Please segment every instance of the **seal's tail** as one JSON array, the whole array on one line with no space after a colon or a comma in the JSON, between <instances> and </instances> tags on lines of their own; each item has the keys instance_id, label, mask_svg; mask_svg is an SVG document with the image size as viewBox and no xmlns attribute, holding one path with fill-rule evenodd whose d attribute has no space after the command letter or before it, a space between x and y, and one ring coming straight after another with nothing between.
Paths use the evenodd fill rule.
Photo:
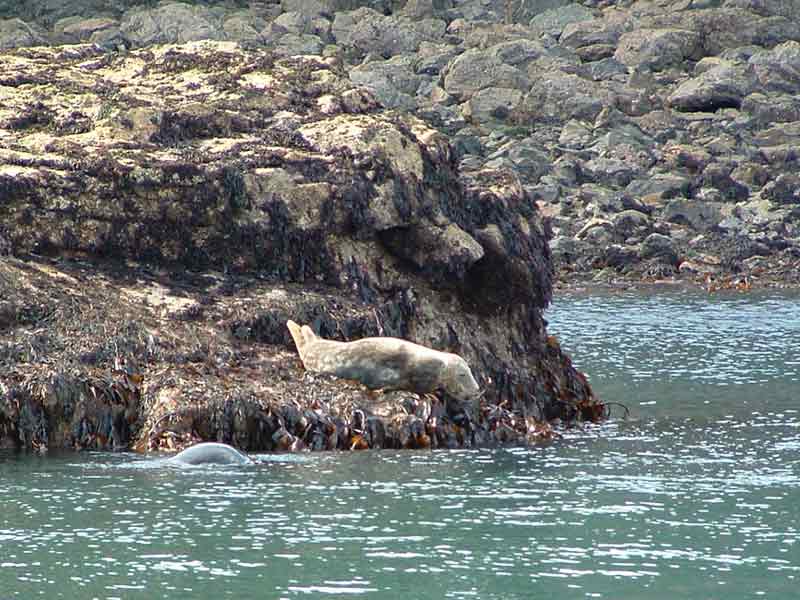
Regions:
<instances>
[{"instance_id":1,"label":"seal's tail","mask_svg":"<svg viewBox=\"0 0 800 600\"><path fill-rule=\"evenodd\" d=\"M307 344L316 339L316 336L311 328L307 326L301 326L289 319L286 324L294 341L301 359L305 364L305 351Z\"/></svg>"}]
</instances>

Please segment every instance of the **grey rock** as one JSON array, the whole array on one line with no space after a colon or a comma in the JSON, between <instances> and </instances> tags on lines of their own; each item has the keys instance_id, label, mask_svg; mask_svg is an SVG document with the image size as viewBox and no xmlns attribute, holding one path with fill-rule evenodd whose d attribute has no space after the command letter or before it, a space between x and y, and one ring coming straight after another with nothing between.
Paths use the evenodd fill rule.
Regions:
<instances>
[{"instance_id":1,"label":"grey rock","mask_svg":"<svg viewBox=\"0 0 800 600\"><path fill-rule=\"evenodd\" d=\"M629 238L633 236L641 236L647 233L651 227L650 218L645 214L636 210L625 210L612 216L611 221L615 233L623 239Z\"/></svg>"},{"instance_id":2,"label":"grey rock","mask_svg":"<svg viewBox=\"0 0 800 600\"><path fill-rule=\"evenodd\" d=\"M535 33L542 34L546 34L556 38L560 36L567 25L593 19L596 15L592 10L578 3L573 3L563 6L549 9L542 12L533 17L530 22L530 27Z\"/></svg>"},{"instance_id":3,"label":"grey rock","mask_svg":"<svg viewBox=\"0 0 800 600\"><path fill-rule=\"evenodd\" d=\"M511 0L508 10L511 23L528 23L537 15L546 11L566 6L571 4L571 0Z\"/></svg>"},{"instance_id":4,"label":"grey rock","mask_svg":"<svg viewBox=\"0 0 800 600\"><path fill-rule=\"evenodd\" d=\"M586 74L595 81L603 81L612 80L624 81L628 79L628 67L616 59L612 57L589 62L583 67Z\"/></svg>"},{"instance_id":5,"label":"grey rock","mask_svg":"<svg viewBox=\"0 0 800 600\"><path fill-rule=\"evenodd\" d=\"M620 62L630 67L645 68L658 71L671 67L681 66L688 59L696 60L702 57L702 51L699 34L691 31L678 29L639 29L621 35L614 56Z\"/></svg>"},{"instance_id":6,"label":"grey rock","mask_svg":"<svg viewBox=\"0 0 800 600\"><path fill-rule=\"evenodd\" d=\"M167 3L154 8L136 8L126 12L120 25L121 34L135 46L143 46L155 44L180 43L198 40L220 40L226 38L221 20L209 8L178 3Z\"/></svg>"},{"instance_id":7,"label":"grey rock","mask_svg":"<svg viewBox=\"0 0 800 600\"><path fill-rule=\"evenodd\" d=\"M490 87L478 91L473 95L462 105L461 110L464 118L476 123L483 123L495 120L504 120L518 107L524 96L522 92L515 89L494 87Z\"/></svg>"},{"instance_id":8,"label":"grey rock","mask_svg":"<svg viewBox=\"0 0 800 600\"><path fill-rule=\"evenodd\" d=\"M94 18L118 18L123 11L134 5L143 4L142 0L0 0L0 14L8 14L19 18L44 29L52 29L57 22L70 18L76 18L83 20Z\"/></svg>"},{"instance_id":9,"label":"grey rock","mask_svg":"<svg viewBox=\"0 0 800 600\"><path fill-rule=\"evenodd\" d=\"M618 41L624 30L624 24L614 23L598 19L588 21L582 21L570 23L565 26L558 43L567 48L573 49L585 61L593 61L610 57L615 53Z\"/></svg>"},{"instance_id":10,"label":"grey rock","mask_svg":"<svg viewBox=\"0 0 800 600\"><path fill-rule=\"evenodd\" d=\"M771 47L788 40L800 40L800 21L780 16L760 17L754 16L752 12L740 9L713 9L704 11L695 11L695 31L701 33L705 55L717 55L726 49L739 47L753 44L766 47Z\"/></svg>"},{"instance_id":11,"label":"grey rock","mask_svg":"<svg viewBox=\"0 0 800 600\"><path fill-rule=\"evenodd\" d=\"M413 110L416 106L415 96L423 78L413 72L413 57L396 57L387 61L374 61L352 68L349 73L350 80L369 89L384 106L391 108L401 108L407 110Z\"/></svg>"},{"instance_id":12,"label":"grey rock","mask_svg":"<svg viewBox=\"0 0 800 600\"><path fill-rule=\"evenodd\" d=\"M395 254L411 262L423 271L430 271L435 279L453 277L459 280L463 279L468 269L484 256L484 249L475 239L455 224L451 223L441 228L429 222L422 222L408 228L394 228L381 232L381 241Z\"/></svg>"},{"instance_id":13,"label":"grey rock","mask_svg":"<svg viewBox=\"0 0 800 600\"><path fill-rule=\"evenodd\" d=\"M447 10L451 9L454 3L453 0L407 0L405 4L398 14L414 19L435 18L439 18L444 16Z\"/></svg>"},{"instance_id":14,"label":"grey rock","mask_svg":"<svg viewBox=\"0 0 800 600\"><path fill-rule=\"evenodd\" d=\"M495 56L501 63L522 69L526 69L532 63L549 52L541 43L526 39L518 39L500 43L495 45L488 49L489 54Z\"/></svg>"},{"instance_id":15,"label":"grey rock","mask_svg":"<svg viewBox=\"0 0 800 600\"><path fill-rule=\"evenodd\" d=\"M663 211L662 216L666 221L689 226L695 230L702 232L715 228L723 218L723 214L722 210L723 204L718 202L703 202L695 200L677 199L669 201Z\"/></svg>"},{"instance_id":16,"label":"grey rock","mask_svg":"<svg viewBox=\"0 0 800 600\"><path fill-rule=\"evenodd\" d=\"M481 21L466 21L462 19L449 23L448 32L454 35L458 42L450 42L463 44L465 49L475 48L486 49L501 43L517 40L532 40L532 33L530 28L519 24L501 23L492 23Z\"/></svg>"},{"instance_id":17,"label":"grey rock","mask_svg":"<svg viewBox=\"0 0 800 600\"><path fill-rule=\"evenodd\" d=\"M261 32L267 27L267 21L261 17L249 11L241 11L225 17L222 23L225 38L231 40L251 42L263 44L265 40Z\"/></svg>"},{"instance_id":18,"label":"grey rock","mask_svg":"<svg viewBox=\"0 0 800 600\"><path fill-rule=\"evenodd\" d=\"M793 94L767 95L759 92L755 92L747 96L742 103L741 110L751 115L759 126L768 125L774 123L782 123L800 121L800 97Z\"/></svg>"},{"instance_id":19,"label":"grey rock","mask_svg":"<svg viewBox=\"0 0 800 600\"><path fill-rule=\"evenodd\" d=\"M635 177L638 173L635 164L617 158L601 156L590 160L583 164L583 174L594 182L604 185L616 188L623 188L629 184Z\"/></svg>"},{"instance_id":20,"label":"grey rock","mask_svg":"<svg viewBox=\"0 0 800 600\"><path fill-rule=\"evenodd\" d=\"M446 65L463 51L459 48L445 44L422 41L416 55L415 71L419 74L432 75L432 76L439 75Z\"/></svg>"},{"instance_id":21,"label":"grey rock","mask_svg":"<svg viewBox=\"0 0 800 600\"><path fill-rule=\"evenodd\" d=\"M761 148L762 154L765 147L771 147L791 145L800 145L800 122L793 122L779 125L758 131L753 138L753 142Z\"/></svg>"},{"instance_id":22,"label":"grey rock","mask_svg":"<svg viewBox=\"0 0 800 600\"><path fill-rule=\"evenodd\" d=\"M776 91L796 95L800 89L800 43L793 41L789 41L775 47L771 50L757 53L749 59L759 83L766 91Z\"/></svg>"},{"instance_id":23,"label":"grey rock","mask_svg":"<svg viewBox=\"0 0 800 600\"><path fill-rule=\"evenodd\" d=\"M763 16L780 16L792 19L800 19L800 4L795 0L725 0L722 7L729 8L742 8Z\"/></svg>"},{"instance_id":24,"label":"grey rock","mask_svg":"<svg viewBox=\"0 0 800 600\"><path fill-rule=\"evenodd\" d=\"M283 12L298 12L313 17L323 16L330 17L339 12L353 11L362 7L368 7L382 14L390 12L392 8L392 0L280 0L280 7Z\"/></svg>"},{"instance_id":25,"label":"grey rock","mask_svg":"<svg viewBox=\"0 0 800 600\"><path fill-rule=\"evenodd\" d=\"M100 17L85 19L81 17L71 17L58 21L53 28L54 33L61 35L69 42L75 42L90 41L95 35L95 39L99 38L105 33L111 30L118 30L119 23L116 19L105 17Z\"/></svg>"},{"instance_id":26,"label":"grey rock","mask_svg":"<svg viewBox=\"0 0 800 600\"><path fill-rule=\"evenodd\" d=\"M22 47L41 45L47 44L47 41L44 32L20 19L13 18L11 19L0 19L0 50Z\"/></svg>"},{"instance_id":27,"label":"grey rock","mask_svg":"<svg viewBox=\"0 0 800 600\"><path fill-rule=\"evenodd\" d=\"M580 149L585 147L593 138L593 130L589 125L581 121L571 119L564 124L561 130L558 140L559 145L567 148Z\"/></svg>"},{"instance_id":28,"label":"grey rock","mask_svg":"<svg viewBox=\"0 0 800 600\"><path fill-rule=\"evenodd\" d=\"M332 26L332 33L338 45L349 47L362 54L375 53L386 58L397 55L416 52L422 41L436 42L441 40L446 27L444 21L429 19L416 21L401 17L387 17L370 8L361 8L351 12L337 13Z\"/></svg>"},{"instance_id":29,"label":"grey rock","mask_svg":"<svg viewBox=\"0 0 800 600\"><path fill-rule=\"evenodd\" d=\"M484 151L484 147L481 139L480 130L473 126L460 129L451 139L451 143L456 151L458 155L462 155L469 154L479 156L483 155Z\"/></svg>"},{"instance_id":30,"label":"grey rock","mask_svg":"<svg viewBox=\"0 0 800 600\"><path fill-rule=\"evenodd\" d=\"M525 183L530 184L536 184L542 176L550 172L551 168L551 159L536 140L529 138L521 140L512 140L504 144L492 153L488 158L506 157Z\"/></svg>"},{"instance_id":31,"label":"grey rock","mask_svg":"<svg viewBox=\"0 0 800 600\"><path fill-rule=\"evenodd\" d=\"M669 105L679 110L686 111L700 111L707 112L730 107L739 108L744 97L748 95L755 87L755 78L753 72L747 66L723 63L681 84L668 98Z\"/></svg>"},{"instance_id":32,"label":"grey rock","mask_svg":"<svg viewBox=\"0 0 800 600\"><path fill-rule=\"evenodd\" d=\"M566 236L558 236L549 241L549 248L554 259L562 264L573 264L586 252L587 244L582 241Z\"/></svg>"},{"instance_id":33,"label":"grey rock","mask_svg":"<svg viewBox=\"0 0 800 600\"><path fill-rule=\"evenodd\" d=\"M619 270L629 267L639 262L639 253L633 248L618 244L609 244L601 251L602 261L603 265Z\"/></svg>"},{"instance_id":34,"label":"grey rock","mask_svg":"<svg viewBox=\"0 0 800 600\"><path fill-rule=\"evenodd\" d=\"M762 196L778 204L789 205L800 207L800 177L795 173L785 173L780 175L774 180L766 184L761 193Z\"/></svg>"},{"instance_id":35,"label":"grey rock","mask_svg":"<svg viewBox=\"0 0 800 600\"><path fill-rule=\"evenodd\" d=\"M555 72L543 74L536 80L520 106L520 112L532 120L548 119L593 121L601 111L611 100L608 90L598 83L573 74Z\"/></svg>"},{"instance_id":36,"label":"grey rock","mask_svg":"<svg viewBox=\"0 0 800 600\"><path fill-rule=\"evenodd\" d=\"M311 16L300 12L286 12L277 17L273 22L277 25L284 28L287 32L299 35L307 34L314 35L327 42L332 41L331 30L331 22L324 18Z\"/></svg>"},{"instance_id":37,"label":"grey rock","mask_svg":"<svg viewBox=\"0 0 800 600\"><path fill-rule=\"evenodd\" d=\"M646 178L633 180L627 187L625 191L633 197L655 197L661 199L667 199L679 196L685 195L688 190L690 182L689 178L681 175L668 173L664 174L658 173Z\"/></svg>"},{"instance_id":38,"label":"grey rock","mask_svg":"<svg viewBox=\"0 0 800 600\"><path fill-rule=\"evenodd\" d=\"M677 266L678 262L678 256L675 244L670 237L657 233L650 233L642 243L639 252L640 257L645 260L652 258L656 258L673 265Z\"/></svg>"},{"instance_id":39,"label":"grey rock","mask_svg":"<svg viewBox=\"0 0 800 600\"><path fill-rule=\"evenodd\" d=\"M312 55L321 55L326 43L317 36L309 34L304 34L286 33L278 38L273 45L274 51L276 55L284 57L289 56Z\"/></svg>"},{"instance_id":40,"label":"grey rock","mask_svg":"<svg viewBox=\"0 0 800 600\"><path fill-rule=\"evenodd\" d=\"M467 99L482 89L493 87L513 89L524 91L530 87L530 80L525 72L513 66L504 64L495 52L475 49L471 49L458 56L446 67L444 79L444 89L450 94Z\"/></svg>"},{"instance_id":41,"label":"grey rock","mask_svg":"<svg viewBox=\"0 0 800 600\"><path fill-rule=\"evenodd\" d=\"M716 162L707 165L697 182L700 186L713 188L719 191L722 200L735 201L742 201L747 199L749 195L749 191L746 186L734 180L730 175L733 169L733 165Z\"/></svg>"}]
</instances>

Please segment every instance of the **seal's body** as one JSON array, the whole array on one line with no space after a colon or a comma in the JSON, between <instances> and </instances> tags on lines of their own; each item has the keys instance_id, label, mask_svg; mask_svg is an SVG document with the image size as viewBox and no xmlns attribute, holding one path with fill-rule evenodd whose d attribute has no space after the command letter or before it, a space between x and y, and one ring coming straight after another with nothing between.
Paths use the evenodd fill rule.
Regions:
<instances>
[{"instance_id":1,"label":"seal's body","mask_svg":"<svg viewBox=\"0 0 800 600\"><path fill-rule=\"evenodd\" d=\"M320 338L307 326L301 326L290 320L287 324L306 370L330 374L343 378L356 380L373 389L401 389L424 394L439 389L460 400L476 399L480 390L465 360L456 354L439 351L404 340L390 337L373 337L350 342L339 342Z\"/></svg>"},{"instance_id":2,"label":"seal's body","mask_svg":"<svg viewBox=\"0 0 800 600\"><path fill-rule=\"evenodd\" d=\"M240 465L253 464L253 460L246 455L229 445L220 443L208 442L194 445L182 451L169 460L180 463L193 465L206 464L231 464Z\"/></svg>"}]
</instances>

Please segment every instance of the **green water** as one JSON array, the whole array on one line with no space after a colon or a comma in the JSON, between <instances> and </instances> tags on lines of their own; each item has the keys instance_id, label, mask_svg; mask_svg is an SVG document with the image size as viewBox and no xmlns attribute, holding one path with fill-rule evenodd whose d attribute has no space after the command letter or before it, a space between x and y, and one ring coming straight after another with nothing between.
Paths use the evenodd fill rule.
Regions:
<instances>
[{"instance_id":1,"label":"green water","mask_svg":"<svg viewBox=\"0 0 800 600\"><path fill-rule=\"evenodd\" d=\"M528 599L532 598L693 599L795 598L800 576L800 298L796 296L647 296L561 297L548 315L550 325L605 399L623 400L632 410L632 418L566 433L564 439L545 447L488 451L382 452L261 457L256 467L179 469L133 455L99 453L36 457L0 452L0 598L431 598Z\"/></svg>"}]
</instances>

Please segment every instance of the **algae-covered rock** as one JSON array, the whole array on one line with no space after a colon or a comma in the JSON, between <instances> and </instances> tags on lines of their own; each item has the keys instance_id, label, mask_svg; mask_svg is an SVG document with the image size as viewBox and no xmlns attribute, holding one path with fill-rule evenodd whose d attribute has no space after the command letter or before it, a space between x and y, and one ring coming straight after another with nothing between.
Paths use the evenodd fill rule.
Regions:
<instances>
[{"instance_id":1,"label":"algae-covered rock","mask_svg":"<svg viewBox=\"0 0 800 600\"><path fill-rule=\"evenodd\" d=\"M461 174L447 138L415 117L380 109L371 94L355 86L334 57L281 57L266 50L245 50L233 43L203 41L109 54L92 45L17 50L0 55L3 83L0 110L0 235L7 257L0 259L0 381L0 443L33 446L176 448L196 438L218 440L254 450L497 444L497 403L506 402L503 438L526 439L531 419L597 417L597 400L558 347L548 346L541 312L551 298L553 272L543 225L532 198L515 173L496 168ZM463 406L450 397L369 391L359 385L303 372L285 327L287 318L310 325L324 337L347 340L388 334L463 355L485 391L481 406Z\"/></svg>"}]
</instances>

